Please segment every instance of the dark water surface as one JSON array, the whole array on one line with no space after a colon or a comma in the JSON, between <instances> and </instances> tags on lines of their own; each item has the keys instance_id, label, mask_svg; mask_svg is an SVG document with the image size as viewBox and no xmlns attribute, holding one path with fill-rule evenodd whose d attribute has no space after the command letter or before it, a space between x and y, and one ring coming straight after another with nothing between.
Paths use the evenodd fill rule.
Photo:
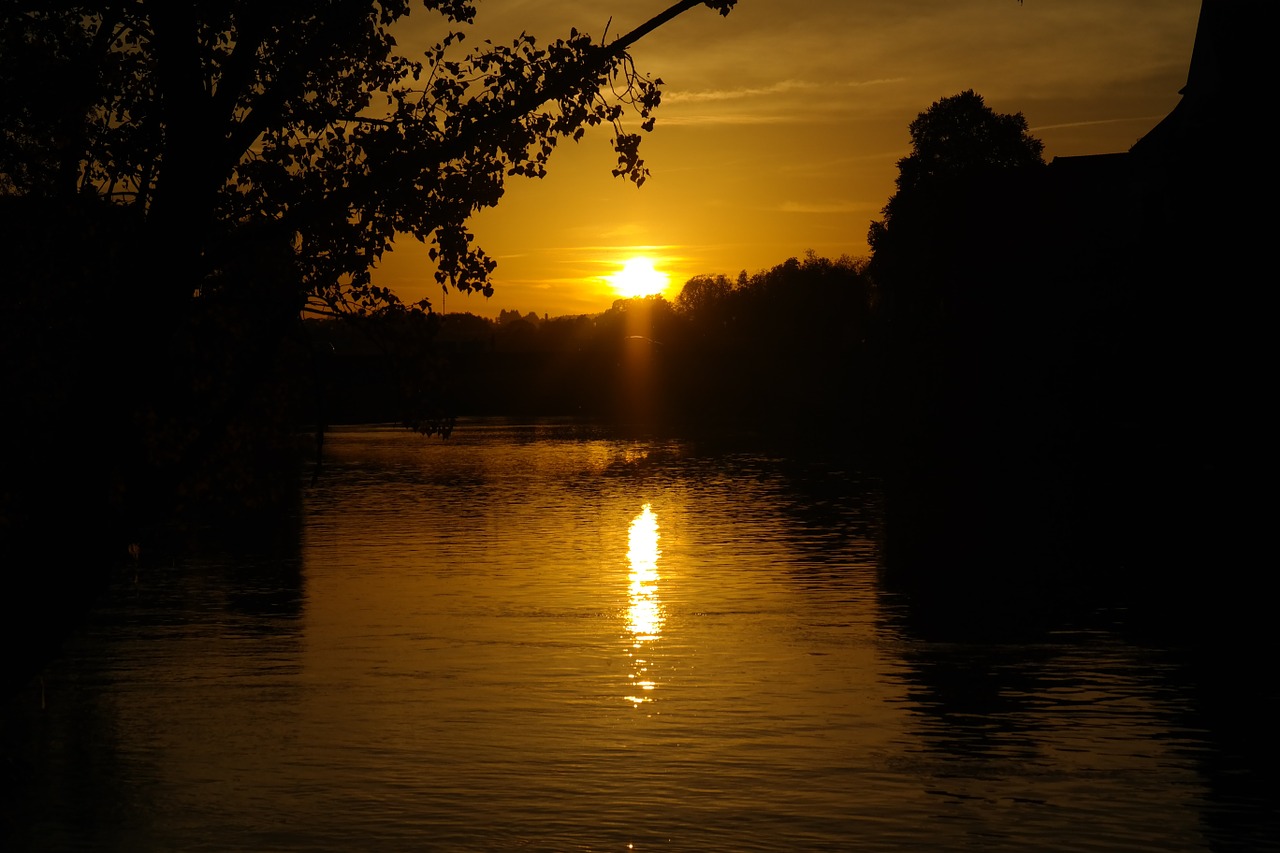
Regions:
<instances>
[{"instance_id":1,"label":"dark water surface","mask_svg":"<svg viewBox=\"0 0 1280 853\"><path fill-rule=\"evenodd\" d=\"M1131 639L1101 616L1006 642L924 637L912 628L910 602L883 590L877 567L877 490L851 469L754 453L703 452L691 443L617 440L572 425L479 422L441 442L390 429L345 429L329 435L327 470L307 493L299 530L276 549L204 552L178 565L142 560L135 579L126 577L44 678L44 710L33 693L12 719L17 786L4 806L3 850L199 851L508 850L1007 850L1189 851L1276 849L1276 817L1245 745L1234 743L1220 705L1231 703L1175 648Z\"/></svg>"}]
</instances>

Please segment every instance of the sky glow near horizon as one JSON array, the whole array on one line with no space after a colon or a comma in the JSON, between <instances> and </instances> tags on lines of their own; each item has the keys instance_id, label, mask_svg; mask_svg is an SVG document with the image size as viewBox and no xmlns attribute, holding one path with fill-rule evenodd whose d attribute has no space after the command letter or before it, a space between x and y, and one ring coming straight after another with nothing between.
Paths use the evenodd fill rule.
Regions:
<instances>
[{"instance_id":1,"label":"sky glow near horizon","mask_svg":"<svg viewBox=\"0 0 1280 853\"><path fill-rule=\"evenodd\" d=\"M1185 82L1201 0L1024 0L917 0L742 0L726 19L700 6L643 39L631 52L640 70L665 81L655 131L646 134L640 150L653 175L642 189L610 175L616 159L607 129L596 128L579 143L561 142L543 180L509 179L502 202L471 220L477 241L497 262L493 298L449 292L446 309L494 317L503 309L553 316L600 313L619 297L611 282L628 260L643 256L670 277L665 294L671 300L692 276L762 271L811 250L824 257L865 256L867 227L893 191L897 160L909 152L909 121L939 98L974 88L997 112L1024 112L1033 132L1046 142L1045 158L1126 150L1172 109ZM463 49L488 37L501 44L527 30L543 44L577 28L598 37L613 12L609 33L622 34L668 6L668 0L602 4L597 0L480 0ZM374 273L376 283L393 288L407 302L427 297L439 311L443 304L424 245L403 237ZM402 51L417 56L445 32L438 18L416 9L397 34Z\"/></svg>"}]
</instances>

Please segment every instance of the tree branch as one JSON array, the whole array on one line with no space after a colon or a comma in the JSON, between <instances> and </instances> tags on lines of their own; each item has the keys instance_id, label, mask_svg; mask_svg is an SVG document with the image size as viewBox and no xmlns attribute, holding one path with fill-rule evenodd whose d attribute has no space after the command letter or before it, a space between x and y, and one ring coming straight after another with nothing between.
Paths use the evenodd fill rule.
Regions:
<instances>
[{"instance_id":1,"label":"tree branch","mask_svg":"<svg viewBox=\"0 0 1280 853\"><path fill-rule=\"evenodd\" d=\"M699 5L706 5L719 11L725 16L738 0L681 0L670 7L606 46L600 46L580 64L550 77L540 86L513 100L509 106L472 123L466 133L439 147L437 156L431 164L424 164L428 169L458 158L473 147L473 140L485 138L491 130L506 126L521 116L533 111L543 104L567 95L573 88L594 78L625 55L628 48L650 33L682 14Z\"/></svg>"}]
</instances>

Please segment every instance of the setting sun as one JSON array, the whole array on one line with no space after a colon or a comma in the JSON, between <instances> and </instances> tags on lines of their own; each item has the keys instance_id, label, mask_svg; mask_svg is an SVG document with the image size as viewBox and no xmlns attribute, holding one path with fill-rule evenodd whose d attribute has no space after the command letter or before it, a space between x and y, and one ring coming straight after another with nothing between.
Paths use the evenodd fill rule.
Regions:
<instances>
[{"instance_id":1,"label":"setting sun","mask_svg":"<svg viewBox=\"0 0 1280 853\"><path fill-rule=\"evenodd\" d=\"M635 257L626 261L621 271L606 278L619 296L626 298L642 297L662 293L668 285L669 274L656 270L652 260L645 257Z\"/></svg>"}]
</instances>

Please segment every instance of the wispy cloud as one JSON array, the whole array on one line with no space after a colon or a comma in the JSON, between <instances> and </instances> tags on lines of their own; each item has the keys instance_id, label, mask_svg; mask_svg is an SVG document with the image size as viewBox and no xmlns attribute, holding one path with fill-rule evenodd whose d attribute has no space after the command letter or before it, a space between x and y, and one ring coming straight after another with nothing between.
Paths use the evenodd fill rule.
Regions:
<instances>
[{"instance_id":1,"label":"wispy cloud","mask_svg":"<svg viewBox=\"0 0 1280 853\"><path fill-rule=\"evenodd\" d=\"M722 113L666 114L661 120L660 125L671 127L682 126L782 124L792 121L794 117L780 113L750 112L737 111Z\"/></svg>"},{"instance_id":2,"label":"wispy cloud","mask_svg":"<svg viewBox=\"0 0 1280 853\"><path fill-rule=\"evenodd\" d=\"M819 84L810 81L794 80L782 80L770 85L761 87L746 87L730 89L694 91L675 91L664 94L663 99L664 103L699 103L728 101L775 95L800 90L814 90L820 88Z\"/></svg>"},{"instance_id":3,"label":"wispy cloud","mask_svg":"<svg viewBox=\"0 0 1280 853\"><path fill-rule=\"evenodd\" d=\"M822 215L852 213L871 211L877 209L874 204L863 202L846 201L828 202L809 202L785 201L778 208L781 212L796 214L815 214Z\"/></svg>"},{"instance_id":4,"label":"wispy cloud","mask_svg":"<svg viewBox=\"0 0 1280 853\"><path fill-rule=\"evenodd\" d=\"M1034 133L1042 131L1072 128L1133 123L1151 124L1164 118L1164 115L1145 115L1141 116L1071 122L1039 125L1029 129Z\"/></svg>"},{"instance_id":5,"label":"wispy cloud","mask_svg":"<svg viewBox=\"0 0 1280 853\"><path fill-rule=\"evenodd\" d=\"M764 86L701 90L677 90L664 93L663 104L709 104L741 101L751 99L784 98L793 103L810 105L824 100L845 91L859 90L906 82L908 77L895 77L839 82L821 82L810 80L788 79Z\"/></svg>"},{"instance_id":6,"label":"wispy cloud","mask_svg":"<svg viewBox=\"0 0 1280 853\"><path fill-rule=\"evenodd\" d=\"M809 79L788 78L769 85L714 89L673 90L664 93L659 123L671 126L704 125L768 125L792 122L813 123L845 123L882 112L886 102L896 102L895 95L911 78L900 76L834 82Z\"/></svg>"}]
</instances>

